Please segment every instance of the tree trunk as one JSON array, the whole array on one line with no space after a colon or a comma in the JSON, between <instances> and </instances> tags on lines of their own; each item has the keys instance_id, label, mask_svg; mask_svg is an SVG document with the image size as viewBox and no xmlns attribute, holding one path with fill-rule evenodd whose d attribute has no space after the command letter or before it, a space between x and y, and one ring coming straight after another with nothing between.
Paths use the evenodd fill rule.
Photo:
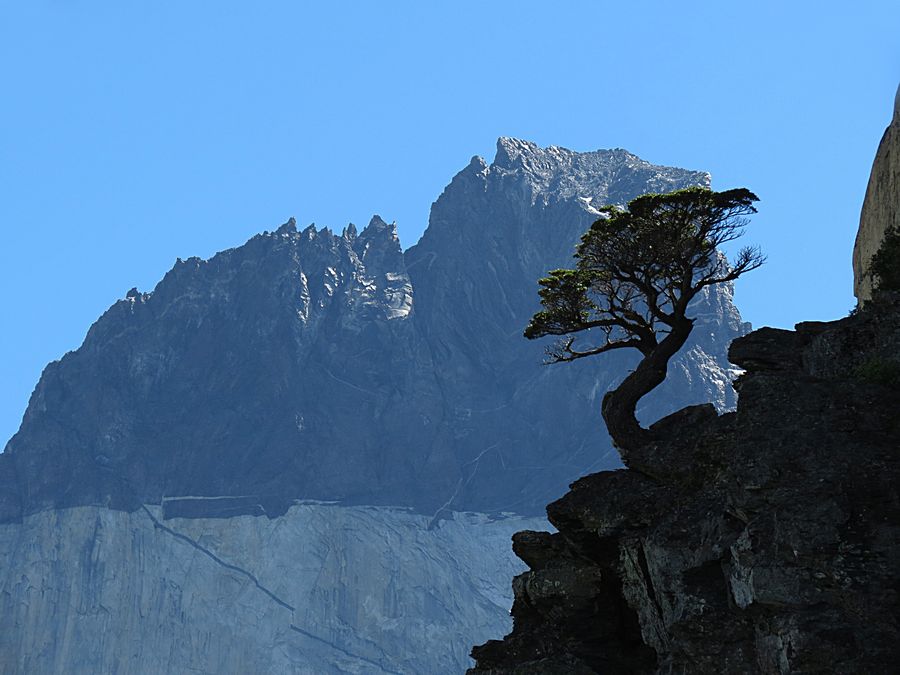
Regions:
<instances>
[{"instance_id":1,"label":"tree trunk","mask_svg":"<svg viewBox=\"0 0 900 675\"><path fill-rule=\"evenodd\" d=\"M668 335L649 354L645 355L636 368L621 383L617 388L606 393L602 402L602 415L614 445L627 463L627 453L648 443L652 438L649 431L641 427L635 416L636 407L640 399L663 382L666 376L668 362L684 345L693 327L693 320L685 319L676 325Z\"/></svg>"}]
</instances>

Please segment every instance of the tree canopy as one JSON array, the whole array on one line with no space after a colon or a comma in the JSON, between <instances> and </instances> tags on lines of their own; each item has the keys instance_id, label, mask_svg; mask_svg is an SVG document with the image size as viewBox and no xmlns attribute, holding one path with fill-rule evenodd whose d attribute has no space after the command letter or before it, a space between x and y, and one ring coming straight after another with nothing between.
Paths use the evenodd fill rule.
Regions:
<instances>
[{"instance_id":1,"label":"tree canopy","mask_svg":"<svg viewBox=\"0 0 900 675\"><path fill-rule=\"evenodd\" d=\"M630 201L625 210L611 205L600 210L603 215L583 236L575 254L575 268L555 270L539 281L542 310L535 314L524 333L530 339L550 335L565 336L547 351L551 362L569 361L618 349L635 348L644 356L639 365L618 387L605 395L601 410L614 443L622 451L648 441L648 437L635 418L637 401L663 381L669 359L683 346L692 329L694 320L688 316L690 301L705 287L734 280L765 262L757 247L743 247L730 264L718 247L740 237L758 198L745 187L719 192L697 187L664 194L647 194Z\"/></svg>"}]
</instances>

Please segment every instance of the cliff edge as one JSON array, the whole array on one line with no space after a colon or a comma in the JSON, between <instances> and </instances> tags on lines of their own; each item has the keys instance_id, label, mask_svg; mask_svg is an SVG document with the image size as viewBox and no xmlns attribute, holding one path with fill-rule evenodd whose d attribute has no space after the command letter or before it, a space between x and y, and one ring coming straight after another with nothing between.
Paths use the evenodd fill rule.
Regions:
<instances>
[{"instance_id":1,"label":"cliff edge","mask_svg":"<svg viewBox=\"0 0 900 675\"><path fill-rule=\"evenodd\" d=\"M710 405L686 408L653 425L662 439L631 460L629 469L592 474L575 482L567 495L548 506L549 519L559 532L519 532L513 538L514 550L531 569L514 579L514 631L502 641L491 641L472 650L477 663L470 674L533 673L831 673L892 672L898 657L898 572L900 568L900 495L898 491L900 372L900 295L881 295L865 311L838 321L801 323L792 331L763 328L733 342L729 358L747 371L735 383L739 396L737 412L717 415Z\"/></svg>"}]
</instances>

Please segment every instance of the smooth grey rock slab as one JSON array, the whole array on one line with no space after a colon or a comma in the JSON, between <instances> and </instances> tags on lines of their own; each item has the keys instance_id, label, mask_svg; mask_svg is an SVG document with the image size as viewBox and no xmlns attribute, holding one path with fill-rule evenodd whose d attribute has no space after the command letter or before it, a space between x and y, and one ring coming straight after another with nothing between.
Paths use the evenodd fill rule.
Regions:
<instances>
[{"instance_id":1,"label":"smooth grey rock slab","mask_svg":"<svg viewBox=\"0 0 900 675\"><path fill-rule=\"evenodd\" d=\"M46 511L26 517L22 523L0 525L0 672L7 674L67 673L71 675L173 673L298 673L321 675L336 673L459 673L470 664L467 645L511 628L509 578L523 568L509 553L510 536L516 529L547 527L545 519L497 518L461 513L429 527L430 519L404 510L297 503L283 517L175 518L163 521L160 507L142 507L132 513L91 506Z\"/></svg>"}]
</instances>

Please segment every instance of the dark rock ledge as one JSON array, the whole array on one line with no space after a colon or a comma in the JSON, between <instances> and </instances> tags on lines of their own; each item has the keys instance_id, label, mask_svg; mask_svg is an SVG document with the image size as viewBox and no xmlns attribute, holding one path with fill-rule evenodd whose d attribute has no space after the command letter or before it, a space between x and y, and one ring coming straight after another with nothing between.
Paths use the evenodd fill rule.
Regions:
<instances>
[{"instance_id":1,"label":"dark rock ledge","mask_svg":"<svg viewBox=\"0 0 900 675\"><path fill-rule=\"evenodd\" d=\"M468 673L880 673L897 672L900 605L900 499L897 492L900 438L900 297L884 296L865 312L831 323L799 323L795 332L764 328L734 341L729 358L747 372L734 384L739 393L738 411L719 416L707 405L684 409L653 425L662 440L629 459L629 469L591 474L573 484L569 493L546 508L557 533L521 531L512 539L515 552L531 569L514 579L513 633L473 649L477 665Z\"/></svg>"}]
</instances>

